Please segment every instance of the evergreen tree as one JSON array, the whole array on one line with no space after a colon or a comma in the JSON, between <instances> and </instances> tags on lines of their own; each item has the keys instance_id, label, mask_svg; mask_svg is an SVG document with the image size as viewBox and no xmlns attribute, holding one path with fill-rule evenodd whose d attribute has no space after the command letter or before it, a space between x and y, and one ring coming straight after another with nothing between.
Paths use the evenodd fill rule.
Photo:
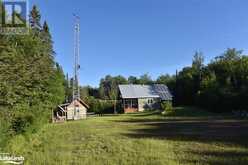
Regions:
<instances>
[{"instance_id":1,"label":"evergreen tree","mask_svg":"<svg viewBox=\"0 0 248 165\"><path fill-rule=\"evenodd\" d=\"M137 77L133 76L129 76L128 79L128 83L131 84L139 84L139 79L138 81Z\"/></svg>"},{"instance_id":2,"label":"evergreen tree","mask_svg":"<svg viewBox=\"0 0 248 165\"><path fill-rule=\"evenodd\" d=\"M30 13L30 17L29 15L30 19L29 18L30 22L30 25L32 29L39 30L41 29L41 22L40 24L41 17L40 13L36 5L34 5Z\"/></svg>"}]
</instances>

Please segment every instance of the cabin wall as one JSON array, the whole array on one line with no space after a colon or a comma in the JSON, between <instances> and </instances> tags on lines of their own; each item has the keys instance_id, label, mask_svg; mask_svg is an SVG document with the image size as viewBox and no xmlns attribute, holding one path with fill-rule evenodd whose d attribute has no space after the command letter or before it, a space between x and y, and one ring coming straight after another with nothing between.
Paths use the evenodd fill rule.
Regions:
<instances>
[{"instance_id":1,"label":"cabin wall","mask_svg":"<svg viewBox=\"0 0 248 165\"><path fill-rule=\"evenodd\" d=\"M138 108L140 113L141 112L142 112L146 110L150 110L159 109L160 107L160 102L161 102L159 98L141 98L139 99L138 100L139 108Z\"/></svg>"},{"instance_id":2,"label":"cabin wall","mask_svg":"<svg viewBox=\"0 0 248 165\"><path fill-rule=\"evenodd\" d=\"M153 110L160 109L160 105L161 101L159 98L140 98L138 99L123 99L123 104L124 112L127 113L142 112L146 110ZM136 105L138 106L133 106L133 104L134 100L136 100ZM131 102L130 104L130 100L132 100Z\"/></svg>"},{"instance_id":3,"label":"cabin wall","mask_svg":"<svg viewBox=\"0 0 248 165\"><path fill-rule=\"evenodd\" d=\"M85 119L87 114L87 109L83 106L79 106L81 107L76 107L76 112L73 111L75 111L74 108L75 107L68 107L67 112L67 119L70 120Z\"/></svg>"},{"instance_id":4,"label":"cabin wall","mask_svg":"<svg viewBox=\"0 0 248 165\"><path fill-rule=\"evenodd\" d=\"M87 109L83 106L81 107L80 108L80 112L79 113L80 119L86 119L87 111Z\"/></svg>"},{"instance_id":5,"label":"cabin wall","mask_svg":"<svg viewBox=\"0 0 248 165\"><path fill-rule=\"evenodd\" d=\"M87 116L87 108L80 103L80 102L76 100L77 101L72 102L67 108L67 120L74 120L85 119ZM74 110L75 107L73 106L76 106L76 112L75 109Z\"/></svg>"},{"instance_id":6,"label":"cabin wall","mask_svg":"<svg viewBox=\"0 0 248 165\"><path fill-rule=\"evenodd\" d=\"M74 118L74 108L68 108L67 111L67 120L73 120Z\"/></svg>"}]
</instances>

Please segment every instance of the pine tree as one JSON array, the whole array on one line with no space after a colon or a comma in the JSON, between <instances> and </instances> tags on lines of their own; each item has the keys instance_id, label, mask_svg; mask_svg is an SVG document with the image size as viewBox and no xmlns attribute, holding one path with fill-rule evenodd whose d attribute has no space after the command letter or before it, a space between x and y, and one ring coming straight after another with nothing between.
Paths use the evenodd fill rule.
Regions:
<instances>
[{"instance_id":1,"label":"pine tree","mask_svg":"<svg viewBox=\"0 0 248 165\"><path fill-rule=\"evenodd\" d=\"M41 28L41 22L40 24L41 17L40 13L36 5L34 5L30 13L30 25L32 29L40 30Z\"/></svg>"}]
</instances>

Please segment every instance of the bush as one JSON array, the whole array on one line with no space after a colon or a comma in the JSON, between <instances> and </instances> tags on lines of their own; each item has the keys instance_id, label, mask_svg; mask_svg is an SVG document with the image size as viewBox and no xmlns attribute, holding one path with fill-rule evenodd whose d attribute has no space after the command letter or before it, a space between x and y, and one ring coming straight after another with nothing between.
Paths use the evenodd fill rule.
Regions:
<instances>
[{"instance_id":1,"label":"bush","mask_svg":"<svg viewBox=\"0 0 248 165\"><path fill-rule=\"evenodd\" d=\"M28 128L33 124L34 120L34 116L30 113L18 113L14 115L11 121L10 129L11 129L12 134L15 134L13 135L24 133L26 130Z\"/></svg>"},{"instance_id":2,"label":"bush","mask_svg":"<svg viewBox=\"0 0 248 165\"><path fill-rule=\"evenodd\" d=\"M114 101L106 100L95 99L94 97L89 97L85 99L90 108L89 110L90 112L94 112L98 114L113 114L114 112L114 106L115 102ZM119 102L116 102L117 105L116 106L118 112L120 112L121 106Z\"/></svg>"},{"instance_id":3,"label":"bush","mask_svg":"<svg viewBox=\"0 0 248 165\"><path fill-rule=\"evenodd\" d=\"M163 110L162 114L167 114L165 113L169 112L173 111L173 107L171 102L167 101L166 102L162 102L161 105L162 110Z\"/></svg>"}]
</instances>

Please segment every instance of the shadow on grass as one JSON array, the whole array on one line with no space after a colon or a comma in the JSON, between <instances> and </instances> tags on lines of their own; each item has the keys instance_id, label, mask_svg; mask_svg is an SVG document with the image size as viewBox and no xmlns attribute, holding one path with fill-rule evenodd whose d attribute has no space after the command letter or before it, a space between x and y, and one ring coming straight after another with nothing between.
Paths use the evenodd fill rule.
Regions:
<instances>
[{"instance_id":1,"label":"shadow on grass","mask_svg":"<svg viewBox=\"0 0 248 165\"><path fill-rule=\"evenodd\" d=\"M131 118L126 118L119 120L111 120L114 122L120 122L136 124L140 126L143 125L142 129L137 128L132 130L132 133L124 135L134 138L152 138L167 139L185 141L195 141L216 142L220 142L234 144L242 146L248 147L248 141L246 140L248 137L248 120L243 120L235 119L230 116L226 115L217 115L213 113L193 108L188 107L184 108L175 108L174 115L172 116L162 116L159 111L130 114L127 116Z\"/></svg>"},{"instance_id":2,"label":"shadow on grass","mask_svg":"<svg viewBox=\"0 0 248 165\"><path fill-rule=\"evenodd\" d=\"M196 109L191 109L179 108L173 114L164 117L162 116L154 118L151 116L157 113L145 113L130 115L130 118L122 120L116 120L113 122L121 122L133 124L133 126L138 125L129 131L131 132L122 135L132 138L141 138L164 139L175 141L188 142L198 142L207 144L211 144L218 143L231 146L244 148L248 148L248 120L243 120L235 119L227 115L222 116ZM200 161L202 165L203 164L210 164L227 165L232 164L247 165L248 159L248 150L219 150L217 151L213 149L209 148L202 149L193 146L188 149L189 154L194 155L201 160L196 160L193 158L188 157L184 160L182 162L194 164L199 164Z\"/></svg>"},{"instance_id":3,"label":"shadow on grass","mask_svg":"<svg viewBox=\"0 0 248 165\"><path fill-rule=\"evenodd\" d=\"M225 145L232 145L244 148L248 148L248 121L228 120L211 120L211 119L204 121L199 120L195 121L189 120L164 120L164 122L155 122L157 121L138 123L143 125L142 129L132 129L130 134L122 134L130 138L141 138L164 139L176 141L191 142L197 142L209 144L212 143L221 143ZM186 163L197 164L201 161L201 164L210 164L227 165L236 164L243 165L247 165L248 157L248 151L228 151L226 150L216 151L210 148L203 150L193 147L189 149L189 155L194 155L198 158L205 157L201 160L197 160L194 158L188 157L187 160L181 160Z\"/></svg>"},{"instance_id":4,"label":"shadow on grass","mask_svg":"<svg viewBox=\"0 0 248 165\"><path fill-rule=\"evenodd\" d=\"M144 126L143 129L136 129L132 130L132 133L124 135L134 138L153 138L177 140L186 141L194 141L215 142L219 142L235 144L242 146L248 147L248 141L245 139L248 139L248 121L235 119L229 116L222 116L194 108L191 108L176 108L175 115L156 118L148 117L145 116L151 116L158 115L160 111L150 112L138 113L130 115L131 118L126 119L122 120L114 120L114 122L120 122L131 123Z\"/></svg>"},{"instance_id":5,"label":"shadow on grass","mask_svg":"<svg viewBox=\"0 0 248 165\"><path fill-rule=\"evenodd\" d=\"M232 143L244 146L244 145L248 147L248 141L244 139L248 138L248 121L230 120L215 120L211 119L201 120L182 119L178 120L171 119L171 120L167 119L162 121L162 120L142 122L138 122L146 127L143 129L139 129L133 130L133 133L125 135L134 138L164 138L173 140L188 141L200 141L213 142L218 141L228 143ZM124 122L135 122L135 120L131 120L129 121L125 120Z\"/></svg>"},{"instance_id":6,"label":"shadow on grass","mask_svg":"<svg viewBox=\"0 0 248 165\"><path fill-rule=\"evenodd\" d=\"M158 123L156 124L163 123L161 124L169 123L167 124L180 123L197 123L204 122L221 121L230 121L234 119L230 118L223 119L223 117L219 117L217 116L215 117L170 117L152 118L134 118L118 120L110 120L113 122L121 122L125 123L140 124L148 125L154 123ZM242 121L241 119L240 123Z\"/></svg>"},{"instance_id":7,"label":"shadow on grass","mask_svg":"<svg viewBox=\"0 0 248 165\"><path fill-rule=\"evenodd\" d=\"M198 157L205 157L201 161L202 164L225 165L247 165L248 158L248 152L240 151L224 151L226 152L220 151L209 151L193 152L191 151L190 153L195 155ZM193 163L197 164L195 160L188 160L184 159L185 162L189 163Z\"/></svg>"}]
</instances>

